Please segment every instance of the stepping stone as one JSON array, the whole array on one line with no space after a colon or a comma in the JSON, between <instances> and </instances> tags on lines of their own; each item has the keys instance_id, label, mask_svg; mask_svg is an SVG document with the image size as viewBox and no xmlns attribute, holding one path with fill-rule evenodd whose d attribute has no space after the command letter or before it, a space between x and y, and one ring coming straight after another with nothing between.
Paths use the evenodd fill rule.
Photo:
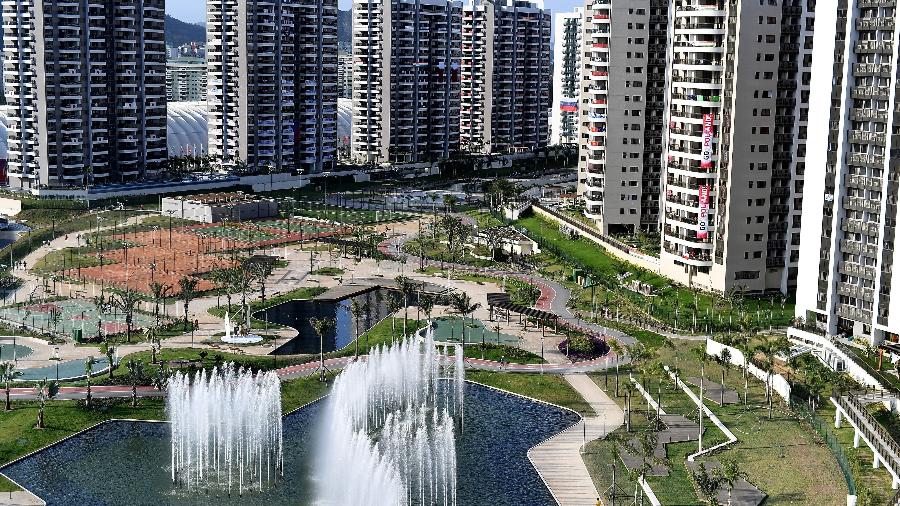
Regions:
<instances>
[{"instance_id":1,"label":"stepping stone","mask_svg":"<svg viewBox=\"0 0 900 506\"><path fill-rule=\"evenodd\" d=\"M704 397L717 404L721 405L722 397L722 391L723 387L719 384L708 379L703 379ZM724 395L724 405L736 404L740 402L739 394L735 391L726 387ZM683 381L696 387L700 386L700 378L694 377L688 377Z\"/></svg>"},{"instance_id":2,"label":"stepping stone","mask_svg":"<svg viewBox=\"0 0 900 506\"><path fill-rule=\"evenodd\" d=\"M767 495L745 479L740 479L734 483L734 487L731 493L731 506L758 506L766 499ZM717 501L721 504L729 504L729 494L727 485L721 485L718 490ZM721 466L718 461L709 461L702 463L710 475ZM689 470L695 471L701 462L686 462Z\"/></svg>"}]
</instances>

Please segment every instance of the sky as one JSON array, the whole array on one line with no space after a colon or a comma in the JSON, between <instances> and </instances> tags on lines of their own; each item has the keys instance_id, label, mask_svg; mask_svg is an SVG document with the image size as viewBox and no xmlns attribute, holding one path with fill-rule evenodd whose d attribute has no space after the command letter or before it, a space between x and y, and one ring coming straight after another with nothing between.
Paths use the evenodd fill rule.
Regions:
<instances>
[{"instance_id":1,"label":"sky","mask_svg":"<svg viewBox=\"0 0 900 506\"><path fill-rule=\"evenodd\" d=\"M166 10L168 14L178 19L188 22L200 22L205 21L205 0L167 0L166 5ZM584 4L584 0L544 0L545 8L549 8L553 13L570 11L576 7ZM352 4L352 0L339 0L339 4L340 8L345 10L350 8Z\"/></svg>"}]
</instances>

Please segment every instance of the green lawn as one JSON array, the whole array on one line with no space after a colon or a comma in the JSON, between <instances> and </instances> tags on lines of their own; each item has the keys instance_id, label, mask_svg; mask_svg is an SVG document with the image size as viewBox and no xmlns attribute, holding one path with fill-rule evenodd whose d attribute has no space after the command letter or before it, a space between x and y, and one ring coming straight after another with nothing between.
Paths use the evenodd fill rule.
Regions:
<instances>
[{"instance_id":1,"label":"green lawn","mask_svg":"<svg viewBox=\"0 0 900 506\"><path fill-rule=\"evenodd\" d=\"M839 504L845 501L847 491L844 479L836 460L812 428L779 402L775 403L773 418L769 420L762 382L752 379L749 383L749 404L721 407L711 401L706 404L739 439L736 443L717 453L713 458L725 457L735 459L756 486L769 495L766 505L795 504ZM650 478L649 482L664 504L700 504L684 463L687 455L697 450L697 442L669 446L668 459L672 474L665 478ZM670 381L659 382L659 378L650 377L646 384L654 395L661 393L663 410L696 419L697 406L680 389L672 390ZM658 348L656 355L661 363L671 366L677 364L683 378L700 375L700 366L691 351L697 343L676 340L674 349ZM585 460L599 488L610 480L608 464L609 442L592 442ZM614 371L607 377L602 373L592 375L595 382L620 404L624 404L624 397L614 397ZM632 403L634 410L632 419L637 429L646 425L646 403L636 396ZM725 385L743 394L744 383L740 370L734 367L727 371ZM724 435L705 421L704 448L725 441ZM709 363L705 368L706 375L714 381L721 381L721 367ZM627 372L623 368L620 382L627 381ZM635 377L642 382L642 374L635 372Z\"/></svg>"},{"instance_id":2,"label":"green lawn","mask_svg":"<svg viewBox=\"0 0 900 506\"><path fill-rule=\"evenodd\" d=\"M517 220L516 225L525 229L530 236L542 245L543 252L535 258L544 273L571 283L572 268L578 268L589 272L597 285L592 296L591 289L577 290L578 308L584 312L590 312L594 303L601 312L605 307L613 315L617 309L625 316L641 319L648 313L669 325L678 324L680 331L693 331L694 313L697 317L697 332L705 331L707 323L715 331L738 330L738 321L742 315L749 320L750 327L787 326L793 316L793 304L789 301L782 307L780 300L742 298L736 295L734 301L674 284L671 280L614 258L598 245L585 239L572 239L560 232L557 223L535 216ZM648 297L623 287L618 275L629 273L628 281L636 279L653 287L659 295Z\"/></svg>"},{"instance_id":3,"label":"green lawn","mask_svg":"<svg viewBox=\"0 0 900 506\"><path fill-rule=\"evenodd\" d=\"M585 416L594 416L594 411L590 406L562 377L557 375L530 373L513 373L471 370L466 372L466 379L469 380L571 409Z\"/></svg>"},{"instance_id":4,"label":"green lawn","mask_svg":"<svg viewBox=\"0 0 900 506\"><path fill-rule=\"evenodd\" d=\"M160 399L141 399L138 408L131 408L129 399L102 400L97 398L91 410L86 410L83 405L75 401L49 401L45 411L45 429L35 429L38 410L38 402L15 402L11 412L0 412L0 462L5 463L30 453L103 421L115 418L130 419L165 419L164 401ZM5 492L18 490L17 486L0 476L0 491Z\"/></svg>"},{"instance_id":5,"label":"green lawn","mask_svg":"<svg viewBox=\"0 0 900 506\"><path fill-rule=\"evenodd\" d=\"M468 345L465 350L465 356L468 358L476 358L490 360L500 362L502 358L506 363L537 364L545 362L540 356L517 347L487 343L483 346L480 343Z\"/></svg>"}]
</instances>

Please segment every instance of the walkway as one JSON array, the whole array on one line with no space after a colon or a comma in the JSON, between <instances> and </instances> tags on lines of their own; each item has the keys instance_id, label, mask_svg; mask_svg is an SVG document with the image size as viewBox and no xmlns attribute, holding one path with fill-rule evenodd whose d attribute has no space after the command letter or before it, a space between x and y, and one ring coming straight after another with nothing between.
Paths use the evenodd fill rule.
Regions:
<instances>
[{"instance_id":1,"label":"walkway","mask_svg":"<svg viewBox=\"0 0 900 506\"><path fill-rule=\"evenodd\" d=\"M599 495L583 460L581 450L586 442L605 437L624 423L624 412L594 382L591 378L583 374L568 374L563 377L591 406L597 415L588 418L529 450L528 456L557 502L562 506L594 506Z\"/></svg>"}]
</instances>

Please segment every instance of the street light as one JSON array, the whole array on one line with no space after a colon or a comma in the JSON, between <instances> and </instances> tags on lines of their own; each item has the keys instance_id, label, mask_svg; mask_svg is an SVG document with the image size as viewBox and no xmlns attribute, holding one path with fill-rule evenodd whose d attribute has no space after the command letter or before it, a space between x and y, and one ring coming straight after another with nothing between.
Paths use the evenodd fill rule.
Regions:
<instances>
[{"instance_id":1,"label":"street light","mask_svg":"<svg viewBox=\"0 0 900 506\"><path fill-rule=\"evenodd\" d=\"M58 383L59 379L59 360L60 362L59 348L57 345L54 349L53 358L56 362L56 380Z\"/></svg>"}]
</instances>

